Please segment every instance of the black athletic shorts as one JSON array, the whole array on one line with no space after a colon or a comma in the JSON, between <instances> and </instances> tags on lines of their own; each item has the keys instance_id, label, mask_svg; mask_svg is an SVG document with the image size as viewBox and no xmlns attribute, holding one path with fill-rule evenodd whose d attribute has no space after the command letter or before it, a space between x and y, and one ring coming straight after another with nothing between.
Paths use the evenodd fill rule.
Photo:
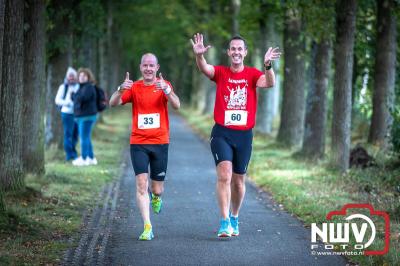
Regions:
<instances>
[{"instance_id":1,"label":"black athletic shorts","mask_svg":"<svg viewBox=\"0 0 400 266\"><path fill-rule=\"evenodd\" d=\"M210 139L210 143L211 149L216 165L217 165L222 161L231 161L233 166L233 172L237 174L245 174L250 160L252 149L252 142L253 136L252 129L248 130L235 130L227 128L217 124L215 124L212 130Z\"/></svg>"},{"instance_id":2,"label":"black athletic shorts","mask_svg":"<svg viewBox=\"0 0 400 266\"><path fill-rule=\"evenodd\" d=\"M134 170L136 176L137 175L145 173L149 173L149 165L150 167L150 179L157 181L164 181L166 174L167 170L168 156L168 148L169 144L130 144L131 159Z\"/></svg>"}]
</instances>

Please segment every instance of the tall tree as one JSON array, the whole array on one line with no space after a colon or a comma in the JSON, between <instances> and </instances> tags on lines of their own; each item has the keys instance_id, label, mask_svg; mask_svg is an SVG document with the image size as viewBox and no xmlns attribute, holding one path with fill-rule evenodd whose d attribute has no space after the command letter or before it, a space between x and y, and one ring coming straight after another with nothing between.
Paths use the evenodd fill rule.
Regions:
<instances>
[{"instance_id":1,"label":"tall tree","mask_svg":"<svg viewBox=\"0 0 400 266\"><path fill-rule=\"evenodd\" d=\"M273 68L275 72L275 85L273 88L265 89L258 89L258 104L256 122L256 130L259 132L268 134L272 133L272 125L277 109L279 97L280 84L279 63L279 59L273 63ZM255 52L255 66L261 70L263 67L263 55L268 47L276 47L279 42L276 23L277 16L276 13L277 9L274 5L268 4L265 0L261 0L260 7L261 12L258 21L259 30L260 30L258 46Z\"/></svg>"},{"instance_id":2,"label":"tall tree","mask_svg":"<svg viewBox=\"0 0 400 266\"><path fill-rule=\"evenodd\" d=\"M312 59L310 66L311 70L311 79L310 86L308 91L306 109L305 128L302 152L307 158L318 159L324 156L325 148L325 137L327 113L327 92L329 76L330 62L330 53L331 45L329 40L323 39L318 43L314 42L314 49Z\"/></svg>"},{"instance_id":3,"label":"tall tree","mask_svg":"<svg viewBox=\"0 0 400 266\"><path fill-rule=\"evenodd\" d=\"M5 26L4 28L5 19L4 21L5 15L5 0L0 0L0 95L2 94L1 92L3 87L2 82L2 76L3 56L3 47L4 34ZM5 210L5 204L3 198L3 188L2 190L0 186L0 212L1 212ZM0 108L0 115L1 113L1 106Z\"/></svg>"},{"instance_id":4,"label":"tall tree","mask_svg":"<svg viewBox=\"0 0 400 266\"><path fill-rule=\"evenodd\" d=\"M208 51L206 55L205 55L209 64L213 65L217 65L219 63L218 57L222 55L218 55L218 50L224 50L223 43L219 34L215 32L215 28L209 27L208 31L210 38L209 37L210 42L214 47ZM215 83L211 82L205 75L201 75L200 79L203 85L203 89L205 89L205 102L203 110L203 114L209 114L213 113L214 106L215 100L215 94L216 92ZM221 5L215 0L211 0L210 4L209 13L207 24L208 24L208 21L212 20L217 16L221 15ZM237 19L236 17L236 22L238 22Z\"/></svg>"},{"instance_id":5,"label":"tall tree","mask_svg":"<svg viewBox=\"0 0 400 266\"><path fill-rule=\"evenodd\" d=\"M300 9L295 7L291 7L286 10L285 18L284 39L284 72L283 95L281 115L281 122L278 134L277 140L289 147L300 146L303 136L304 123L305 103L304 91L305 73L304 71L305 67L303 56L305 46L302 34L302 23Z\"/></svg>"},{"instance_id":6,"label":"tall tree","mask_svg":"<svg viewBox=\"0 0 400 266\"><path fill-rule=\"evenodd\" d=\"M8 0L0 3L0 10L3 9L4 18L3 31L2 35L3 37L1 53L1 63L0 104L0 119L1 123L0 132L0 190L4 190L15 189L23 186L24 182L24 178L22 164L22 145L21 126L23 87L23 42L24 0ZM0 206L2 210L5 206Z\"/></svg>"},{"instance_id":7,"label":"tall tree","mask_svg":"<svg viewBox=\"0 0 400 266\"><path fill-rule=\"evenodd\" d=\"M331 67L330 59L331 51L331 42L334 36L333 32L335 27L334 19L335 11L334 3L321 0L308 1L308 5L303 7L306 11L305 19L307 26L307 33L310 37L312 41L311 50L311 60L308 71L309 75L308 90L306 104L306 112L303 145L301 153L309 159L319 159L323 157L325 152L326 120L327 122L327 95L329 75L329 71Z\"/></svg>"},{"instance_id":8,"label":"tall tree","mask_svg":"<svg viewBox=\"0 0 400 266\"><path fill-rule=\"evenodd\" d=\"M23 109L22 137L23 137L22 153L25 171L35 173L44 173L44 111L45 89L45 5L43 0L25 0L25 23L24 44L24 89L23 100L24 104Z\"/></svg>"},{"instance_id":9,"label":"tall tree","mask_svg":"<svg viewBox=\"0 0 400 266\"><path fill-rule=\"evenodd\" d=\"M396 19L393 8L395 4L393 0L377 0L378 13L377 16L377 30L376 57L374 71L374 82L373 105L373 109L371 121L371 125L369 135L369 142L379 144L384 148L388 147L389 135L393 121L391 113L393 109L395 96L394 95L395 78L396 58L396 52L397 44L396 37L397 33L396 28Z\"/></svg>"},{"instance_id":10,"label":"tall tree","mask_svg":"<svg viewBox=\"0 0 400 266\"><path fill-rule=\"evenodd\" d=\"M232 33L233 35L237 35L240 33L239 22L239 16L241 4L241 0L231 0L232 16Z\"/></svg>"},{"instance_id":11,"label":"tall tree","mask_svg":"<svg viewBox=\"0 0 400 266\"><path fill-rule=\"evenodd\" d=\"M46 146L55 145L58 149L62 149L63 145L63 135L60 111L54 101L59 85L63 82L67 68L70 65L73 51L72 42L72 22L74 18L72 2L57 0L53 0L47 9L50 23L48 34L48 39L53 41L47 43L46 50L48 54L46 90L45 139Z\"/></svg>"},{"instance_id":12,"label":"tall tree","mask_svg":"<svg viewBox=\"0 0 400 266\"><path fill-rule=\"evenodd\" d=\"M332 164L339 170L344 171L348 169L349 165L349 156L351 136L351 104L353 61L355 26L356 11L357 5L356 0L339 0L337 4L336 33L336 40L334 56L335 73L334 82L333 114L332 117L332 143L331 147L332 153Z\"/></svg>"}]
</instances>

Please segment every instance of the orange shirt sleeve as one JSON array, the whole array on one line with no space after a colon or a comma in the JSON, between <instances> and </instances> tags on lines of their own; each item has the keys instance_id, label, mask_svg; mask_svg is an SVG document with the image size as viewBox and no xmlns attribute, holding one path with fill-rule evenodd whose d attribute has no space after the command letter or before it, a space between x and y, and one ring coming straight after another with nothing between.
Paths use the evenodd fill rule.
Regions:
<instances>
[{"instance_id":1,"label":"orange shirt sleeve","mask_svg":"<svg viewBox=\"0 0 400 266\"><path fill-rule=\"evenodd\" d=\"M127 103L132 102L133 96L132 98L133 85L129 90L125 90L122 95L121 97L122 105L126 104Z\"/></svg>"}]
</instances>

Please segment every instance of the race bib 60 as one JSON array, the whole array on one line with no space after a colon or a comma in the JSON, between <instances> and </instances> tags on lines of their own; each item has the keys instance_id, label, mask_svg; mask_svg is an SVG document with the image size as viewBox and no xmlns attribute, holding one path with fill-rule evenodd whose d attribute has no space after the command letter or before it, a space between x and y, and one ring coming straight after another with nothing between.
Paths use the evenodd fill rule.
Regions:
<instances>
[{"instance_id":1,"label":"race bib 60","mask_svg":"<svg viewBox=\"0 0 400 266\"><path fill-rule=\"evenodd\" d=\"M242 110L228 110L230 111L225 111L225 120L224 124L228 126L231 125L238 125L236 126L246 125L247 123L247 113L249 112Z\"/></svg>"}]
</instances>

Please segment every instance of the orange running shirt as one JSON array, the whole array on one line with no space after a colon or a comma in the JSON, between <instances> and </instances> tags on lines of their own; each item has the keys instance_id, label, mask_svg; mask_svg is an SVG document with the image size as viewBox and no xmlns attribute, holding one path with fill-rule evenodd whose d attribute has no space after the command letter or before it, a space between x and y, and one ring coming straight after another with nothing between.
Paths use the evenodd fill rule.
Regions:
<instances>
[{"instance_id":1,"label":"orange running shirt","mask_svg":"<svg viewBox=\"0 0 400 266\"><path fill-rule=\"evenodd\" d=\"M131 88L124 91L123 95L121 96L122 104L132 103L132 131L130 139L130 144L165 144L169 143L169 131L168 104L168 99L162 90L157 89L155 85L145 85L142 79L134 82ZM172 87L170 83L165 80L166 83Z\"/></svg>"}]
</instances>

